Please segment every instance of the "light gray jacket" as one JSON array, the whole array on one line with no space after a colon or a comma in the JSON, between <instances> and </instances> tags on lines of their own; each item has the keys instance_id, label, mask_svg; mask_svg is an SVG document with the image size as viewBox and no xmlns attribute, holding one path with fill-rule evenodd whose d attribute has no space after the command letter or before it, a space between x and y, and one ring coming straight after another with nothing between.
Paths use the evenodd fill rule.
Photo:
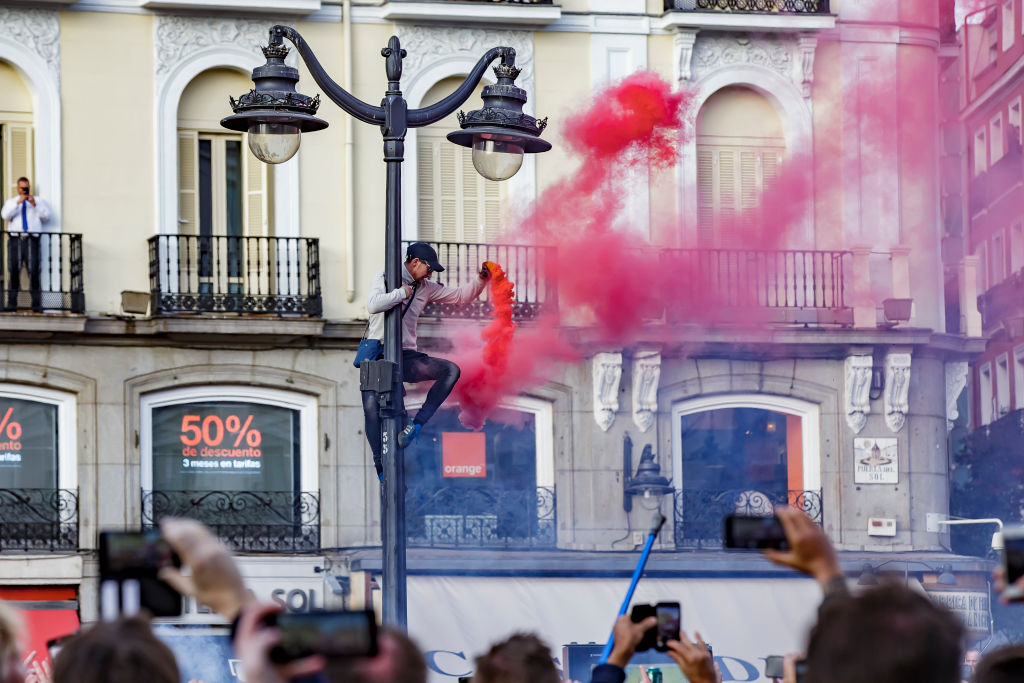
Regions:
<instances>
[{"instance_id":1,"label":"light gray jacket","mask_svg":"<svg viewBox=\"0 0 1024 683\"><path fill-rule=\"evenodd\" d=\"M413 290L414 294L403 317L403 349L417 350L417 327L418 319L426 304L433 301L461 305L471 302L480 295L486 285L486 280L477 277L468 281L457 288L446 286L425 278ZM384 331L384 312L400 304L404 306L408 298L404 288L400 287L390 292L385 291L384 271L380 271L373 279L367 303L367 310L369 314L368 339L383 339ZM403 283L413 288L414 281L403 264L401 272Z\"/></svg>"}]
</instances>

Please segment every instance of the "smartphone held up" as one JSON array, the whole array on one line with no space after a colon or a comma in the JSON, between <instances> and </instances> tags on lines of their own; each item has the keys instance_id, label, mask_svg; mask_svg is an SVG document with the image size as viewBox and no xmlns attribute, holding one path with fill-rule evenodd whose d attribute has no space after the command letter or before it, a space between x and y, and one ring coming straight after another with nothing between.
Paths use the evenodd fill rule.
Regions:
<instances>
[{"instance_id":1,"label":"smartphone held up","mask_svg":"<svg viewBox=\"0 0 1024 683\"><path fill-rule=\"evenodd\" d=\"M762 550L767 549L788 550L789 546L785 532L778 517L774 515L768 516L728 515L725 519L725 528L724 532L725 548L739 550Z\"/></svg>"},{"instance_id":2,"label":"smartphone held up","mask_svg":"<svg viewBox=\"0 0 1024 683\"><path fill-rule=\"evenodd\" d=\"M99 542L100 588L100 612L103 620L112 620L120 616L132 616L145 609L153 617L167 617L180 615L182 611L182 596L168 584L157 577L163 567L180 567L180 560L157 529L139 532L105 531L100 533Z\"/></svg>"}]
</instances>

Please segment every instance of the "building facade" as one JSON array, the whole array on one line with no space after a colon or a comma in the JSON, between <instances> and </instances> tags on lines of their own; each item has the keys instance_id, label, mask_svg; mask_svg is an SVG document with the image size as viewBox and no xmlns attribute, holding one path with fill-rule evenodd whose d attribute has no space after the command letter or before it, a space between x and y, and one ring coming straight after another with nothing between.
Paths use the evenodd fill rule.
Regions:
<instances>
[{"instance_id":1,"label":"building facade","mask_svg":"<svg viewBox=\"0 0 1024 683\"><path fill-rule=\"evenodd\" d=\"M450 284L468 277L485 258L503 262L518 287L517 319L525 329L559 302L559 283L537 265L552 246L514 246L505 232L511 214L575 171L564 137L573 115L606 85L644 68L693 93L693 127L670 174L633 173L622 180L622 222L641 245L696 262L689 274L714 283L723 308L713 324L693 324L666 311L613 349L588 340L586 325L566 323L559 330L586 360L562 366L547 382L506 400L479 433L459 426L456 406L445 406L409 451L410 623L438 677L459 676L489 639L548 614L552 645L603 639L654 510L671 519L659 537L646 591L684 593L693 600L692 623L714 640L717 604L762 604L764 591L806 607L791 629L765 636L780 615L761 606L745 636L715 649L738 681L771 648L795 647L815 608L813 588L759 559L721 553L721 517L798 504L825 527L853 577L867 565L921 582L938 597L985 593L986 562L949 553L949 535L933 522L949 513L949 463L946 444L981 332L949 323L943 285L939 160L940 15L932 2L743 2L638 0L542 2L382 2L139 0L82 0L0 8L0 138L5 199L25 175L54 214L41 233L20 230L16 219L5 234L0 397L4 462L0 463L1 593L70 605L85 622L97 618L97 534L101 529L150 527L165 515L197 516L234 547L257 594L297 609L376 602L380 560L379 488L364 437L354 353L365 327L367 289L383 261L384 186L378 133L327 104L319 112L331 127L306 139L295 159L271 168L255 162L242 135L221 128L228 97L246 92L271 24L294 24L338 83L372 103L386 85L378 50L395 34L407 51L401 85L411 108L425 106L451 92L490 46L514 46L530 113L546 117L555 152L527 158L515 178L501 185L478 178L467 153L443 140L456 118L410 132L406 144L402 237L436 244ZM772 249L738 245L723 216L745 216L781 177L787 161L806 168L805 201ZM452 348L451 328L476 330L489 313L486 298L464 309L428 311L420 325L421 346L442 353ZM1013 86L998 106L1007 143L984 171L1013 158ZM669 492L636 486L634 467L653 458L672 485ZM549 613L560 596L569 596L578 622ZM489 624L489 600L523 620ZM998 104L992 99L972 115L987 132ZM216 619L190 604L184 624L216 624ZM978 633L988 628L984 608L964 614ZM293 52L303 93L319 92ZM955 589L939 582L944 564L958 577ZM901 100L895 114L878 104L888 96ZM1000 64L1022 45L1018 29Z\"/></svg>"}]
</instances>

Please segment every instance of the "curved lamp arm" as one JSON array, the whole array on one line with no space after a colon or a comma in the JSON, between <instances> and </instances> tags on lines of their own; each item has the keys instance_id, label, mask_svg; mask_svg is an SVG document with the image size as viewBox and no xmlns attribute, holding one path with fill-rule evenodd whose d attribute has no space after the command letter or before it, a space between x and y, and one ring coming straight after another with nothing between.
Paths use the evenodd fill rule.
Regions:
<instances>
[{"instance_id":1,"label":"curved lamp arm","mask_svg":"<svg viewBox=\"0 0 1024 683\"><path fill-rule=\"evenodd\" d=\"M509 66L514 66L516 53L513 47L494 47L483 55L463 82L455 91L435 104L419 109L408 111L408 126L413 127L422 127L441 120L458 109L469 97L478 84L490 63L498 57L502 56L502 63Z\"/></svg>"},{"instance_id":2,"label":"curved lamp arm","mask_svg":"<svg viewBox=\"0 0 1024 683\"><path fill-rule=\"evenodd\" d=\"M385 113L382 107L374 106L360 100L345 90L333 80L327 74L306 42L294 28L288 26L276 25L270 29L270 45L280 45L283 38L287 38L294 45L309 69L314 80L321 88L327 97L352 116L364 122L381 126L385 121Z\"/></svg>"}]
</instances>

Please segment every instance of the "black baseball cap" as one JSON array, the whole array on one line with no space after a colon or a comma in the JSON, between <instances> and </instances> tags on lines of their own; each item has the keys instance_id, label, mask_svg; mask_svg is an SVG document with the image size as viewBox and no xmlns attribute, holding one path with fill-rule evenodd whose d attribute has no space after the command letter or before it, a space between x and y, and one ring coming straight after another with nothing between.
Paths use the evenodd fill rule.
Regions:
<instances>
[{"instance_id":1,"label":"black baseball cap","mask_svg":"<svg viewBox=\"0 0 1024 683\"><path fill-rule=\"evenodd\" d=\"M424 242L417 242L409 245L407 252L407 260L414 258L427 263L434 272L442 272L446 269L440 265L436 251L428 244Z\"/></svg>"}]
</instances>

